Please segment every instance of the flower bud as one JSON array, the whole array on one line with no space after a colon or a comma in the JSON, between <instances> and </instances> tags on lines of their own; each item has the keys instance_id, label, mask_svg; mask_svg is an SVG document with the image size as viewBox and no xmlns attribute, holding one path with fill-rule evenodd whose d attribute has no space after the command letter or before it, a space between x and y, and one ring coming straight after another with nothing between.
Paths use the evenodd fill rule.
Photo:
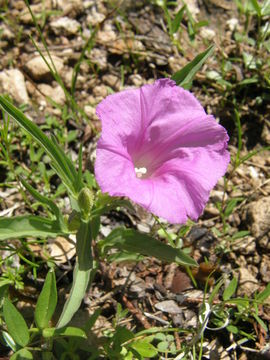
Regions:
<instances>
[{"instance_id":1,"label":"flower bud","mask_svg":"<svg viewBox=\"0 0 270 360\"><path fill-rule=\"evenodd\" d=\"M85 187L80 191L78 198L78 204L80 208L84 214L89 214L93 206L94 202L94 195L92 191L89 188Z\"/></svg>"}]
</instances>

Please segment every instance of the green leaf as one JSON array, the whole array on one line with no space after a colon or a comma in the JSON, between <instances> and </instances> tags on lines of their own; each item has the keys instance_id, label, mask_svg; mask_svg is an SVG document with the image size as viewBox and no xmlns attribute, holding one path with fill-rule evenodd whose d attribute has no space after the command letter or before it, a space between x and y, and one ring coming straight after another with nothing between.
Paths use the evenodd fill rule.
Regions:
<instances>
[{"instance_id":1,"label":"green leaf","mask_svg":"<svg viewBox=\"0 0 270 360\"><path fill-rule=\"evenodd\" d=\"M73 274L73 281L71 291L67 300L64 306L64 308L60 317L57 324L57 328L61 328L67 325L70 321L75 313L79 308L88 286L90 277L96 269L83 270L79 270L78 262L76 263Z\"/></svg>"},{"instance_id":2,"label":"green leaf","mask_svg":"<svg viewBox=\"0 0 270 360\"><path fill-rule=\"evenodd\" d=\"M40 129L37 125L30 120L18 109L4 97L0 95L0 105L4 111L10 115L16 122L20 126L43 147L47 154L52 160L52 166L70 191L72 193L74 193L74 186L76 179L77 175L76 170L73 164L69 158L65 154L62 149L58 146L56 142L50 140Z\"/></svg>"},{"instance_id":3,"label":"green leaf","mask_svg":"<svg viewBox=\"0 0 270 360\"><path fill-rule=\"evenodd\" d=\"M82 189L84 185L83 182L82 165L82 144L81 144L79 149L78 164L78 169L77 176L76 180L75 187L78 193Z\"/></svg>"},{"instance_id":4,"label":"green leaf","mask_svg":"<svg viewBox=\"0 0 270 360\"><path fill-rule=\"evenodd\" d=\"M224 301L228 300L233 296L231 295L235 294L237 287L237 280L234 276L233 278L230 282L229 284L225 289L223 293L223 299Z\"/></svg>"},{"instance_id":5,"label":"green leaf","mask_svg":"<svg viewBox=\"0 0 270 360\"><path fill-rule=\"evenodd\" d=\"M168 351L169 347L169 345L168 341L162 341L158 343L157 348L159 352L164 352Z\"/></svg>"},{"instance_id":6,"label":"green leaf","mask_svg":"<svg viewBox=\"0 0 270 360\"><path fill-rule=\"evenodd\" d=\"M150 343L146 341L137 341L133 343L129 346L132 348L137 352L144 358L150 358L155 357L158 353L158 352L154 346Z\"/></svg>"},{"instance_id":7,"label":"green leaf","mask_svg":"<svg viewBox=\"0 0 270 360\"><path fill-rule=\"evenodd\" d=\"M60 211L60 210L54 202L48 198L46 196L42 195L29 184L22 178L20 178L20 182L21 181L23 185L35 199L41 203L46 205L50 208L52 212L56 217L57 219L62 220L63 223L62 215Z\"/></svg>"},{"instance_id":8,"label":"green leaf","mask_svg":"<svg viewBox=\"0 0 270 360\"><path fill-rule=\"evenodd\" d=\"M230 324L226 327L227 331L228 331L234 334L238 334L239 332L238 328L235 326Z\"/></svg>"},{"instance_id":9,"label":"green leaf","mask_svg":"<svg viewBox=\"0 0 270 360\"><path fill-rule=\"evenodd\" d=\"M113 343L114 347L119 349L123 343L130 340L134 338L134 334L131 331L124 327L118 326L117 325L113 339Z\"/></svg>"},{"instance_id":10,"label":"green leaf","mask_svg":"<svg viewBox=\"0 0 270 360\"><path fill-rule=\"evenodd\" d=\"M120 262L133 261L138 262L143 260L144 256L136 254L138 253L133 253L125 251L121 251L119 252L118 252L108 256L108 261L111 262Z\"/></svg>"},{"instance_id":11,"label":"green leaf","mask_svg":"<svg viewBox=\"0 0 270 360\"><path fill-rule=\"evenodd\" d=\"M93 261L92 254L92 220L87 220L89 221L82 220L76 238L76 243L77 259L73 275L73 281L71 291L68 299L66 302L63 310L57 325L57 328L61 328L67 325L75 313L79 308L82 300L85 294L87 288L94 278L97 267L97 263Z\"/></svg>"},{"instance_id":12,"label":"green leaf","mask_svg":"<svg viewBox=\"0 0 270 360\"><path fill-rule=\"evenodd\" d=\"M47 328L42 331L42 334L44 338L47 338L60 336L75 337L79 337L85 339L87 338L86 332L81 329L76 327L70 327L72 326L68 327L63 327L59 329L53 328Z\"/></svg>"},{"instance_id":13,"label":"green leaf","mask_svg":"<svg viewBox=\"0 0 270 360\"><path fill-rule=\"evenodd\" d=\"M256 296L256 300L262 303L270 296L270 283L268 283L264 290Z\"/></svg>"},{"instance_id":14,"label":"green leaf","mask_svg":"<svg viewBox=\"0 0 270 360\"><path fill-rule=\"evenodd\" d=\"M253 316L260 326L264 329L266 333L268 332L268 328L267 326L259 316L255 314L253 314Z\"/></svg>"},{"instance_id":15,"label":"green leaf","mask_svg":"<svg viewBox=\"0 0 270 360\"><path fill-rule=\"evenodd\" d=\"M223 279L219 281L218 281L211 293L209 297L208 301L210 305L212 304L215 297L219 291L220 288L223 284Z\"/></svg>"},{"instance_id":16,"label":"green leaf","mask_svg":"<svg viewBox=\"0 0 270 360\"><path fill-rule=\"evenodd\" d=\"M0 218L0 240L4 240L13 238L32 237L40 237L45 238L49 236L56 236L64 233L56 222L49 219L31 215L22 216L7 218Z\"/></svg>"},{"instance_id":17,"label":"green leaf","mask_svg":"<svg viewBox=\"0 0 270 360\"><path fill-rule=\"evenodd\" d=\"M241 230L243 231L239 231L235 233L232 237L232 240L235 240L246 237L247 236L250 234L250 231L246 230Z\"/></svg>"},{"instance_id":18,"label":"green leaf","mask_svg":"<svg viewBox=\"0 0 270 360\"><path fill-rule=\"evenodd\" d=\"M225 210L224 212L224 216L227 217L229 217L234 210L234 209L236 206L238 202L242 201L242 198L234 198L230 200L229 200Z\"/></svg>"},{"instance_id":19,"label":"green leaf","mask_svg":"<svg viewBox=\"0 0 270 360\"><path fill-rule=\"evenodd\" d=\"M174 262L184 265L193 266L197 265L196 261L191 258L179 249L174 248L160 241L159 241L148 235L140 233L132 229L118 228L110 233L108 237L98 243L98 244L103 255L109 248L115 248L126 251L130 252L137 253L148 256L152 256L169 263Z\"/></svg>"},{"instance_id":20,"label":"green leaf","mask_svg":"<svg viewBox=\"0 0 270 360\"><path fill-rule=\"evenodd\" d=\"M261 12L262 16L269 16L270 14L270 0L264 0L264 1L262 5Z\"/></svg>"},{"instance_id":21,"label":"green leaf","mask_svg":"<svg viewBox=\"0 0 270 360\"><path fill-rule=\"evenodd\" d=\"M235 108L235 116L237 128L238 134L238 148L236 156L236 167L239 163L240 155L240 153L242 149L242 131L240 118L239 113Z\"/></svg>"},{"instance_id":22,"label":"green leaf","mask_svg":"<svg viewBox=\"0 0 270 360\"><path fill-rule=\"evenodd\" d=\"M241 158L240 157L240 161L239 165L243 163L248 160L255 155L263 151L267 151L270 150L270 146L265 146L267 147L262 147L261 149L255 150L250 152L246 155Z\"/></svg>"},{"instance_id":23,"label":"green leaf","mask_svg":"<svg viewBox=\"0 0 270 360\"><path fill-rule=\"evenodd\" d=\"M193 79L195 75L206 61L207 60L209 56L211 56L214 50L214 45L209 46L205 51L198 55L189 63L183 68L174 74L171 78L175 81L177 85L184 87L182 88L186 88L189 86Z\"/></svg>"},{"instance_id":24,"label":"green leaf","mask_svg":"<svg viewBox=\"0 0 270 360\"><path fill-rule=\"evenodd\" d=\"M10 360L31 360L33 359L33 355L32 354L29 350L24 348L25 349L21 349L15 353L10 357Z\"/></svg>"},{"instance_id":25,"label":"green leaf","mask_svg":"<svg viewBox=\"0 0 270 360\"><path fill-rule=\"evenodd\" d=\"M37 326L41 329L43 329L48 326L49 322L53 316L57 303L57 292L55 274L53 270L50 270L47 275L45 281L44 285L37 301L35 312L35 321Z\"/></svg>"},{"instance_id":26,"label":"green leaf","mask_svg":"<svg viewBox=\"0 0 270 360\"><path fill-rule=\"evenodd\" d=\"M23 317L16 308L11 302L8 298L5 298L3 306L3 311L4 319L6 323L9 334L11 335L16 344L20 345L20 346L24 347L28 344L29 340L29 331L26 323Z\"/></svg>"},{"instance_id":27,"label":"green leaf","mask_svg":"<svg viewBox=\"0 0 270 360\"><path fill-rule=\"evenodd\" d=\"M170 29L172 34L176 33L178 30L182 21L185 9L186 9L186 5L184 5L177 13L175 16L175 17L171 23L171 29Z\"/></svg>"},{"instance_id":28,"label":"green leaf","mask_svg":"<svg viewBox=\"0 0 270 360\"><path fill-rule=\"evenodd\" d=\"M258 17L261 17L261 8L257 1L258 0L251 0L251 3L253 7L256 12Z\"/></svg>"}]
</instances>

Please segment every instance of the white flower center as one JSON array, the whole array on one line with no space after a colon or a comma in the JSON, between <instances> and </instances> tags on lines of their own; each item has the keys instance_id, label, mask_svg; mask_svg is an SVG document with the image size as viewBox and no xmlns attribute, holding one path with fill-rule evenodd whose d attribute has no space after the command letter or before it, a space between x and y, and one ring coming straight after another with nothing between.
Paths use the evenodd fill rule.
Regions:
<instances>
[{"instance_id":1,"label":"white flower center","mask_svg":"<svg viewBox=\"0 0 270 360\"><path fill-rule=\"evenodd\" d=\"M135 171L137 178L140 178L145 177L143 176L147 174L147 168L143 167L138 168L136 167L135 166Z\"/></svg>"}]
</instances>

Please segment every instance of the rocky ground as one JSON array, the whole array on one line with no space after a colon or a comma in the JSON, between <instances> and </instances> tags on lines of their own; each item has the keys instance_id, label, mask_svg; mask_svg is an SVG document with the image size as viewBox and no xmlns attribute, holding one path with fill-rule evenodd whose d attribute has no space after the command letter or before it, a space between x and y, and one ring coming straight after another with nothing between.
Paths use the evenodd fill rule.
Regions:
<instances>
[{"instance_id":1,"label":"rocky ground","mask_svg":"<svg viewBox=\"0 0 270 360\"><path fill-rule=\"evenodd\" d=\"M215 54L196 76L192 89L208 112L213 114L229 131L231 157L235 158L239 141L234 111L236 105L241 116L242 130L242 143L241 156L257 153L239 166L230 165L225 184L222 178L212 193L203 215L196 224L189 223L181 237L184 247L190 247L192 256L201 264L193 273L197 286L191 281L184 268L163 264L156 260L147 258L137 263L102 263L95 282L86 297L84 307L76 316L75 322L102 306L102 315L98 321L96 336L100 336L103 330L111 328L117 302L130 311L124 320L127 327L140 329L155 326L170 326L189 329L198 327L198 310L203 301L205 283L209 274L212 289L221 275L231 279L232 273L238 280L237 297L252 297L256 291L262 291L270 281L270 156L268 151L258 152L263 147L270 146L269 87L264 77L269 71L266 52L257 49L256 55L264 63L258 72L239 60L244 52L255 54L255 44L235 41L235 32L243 33L246 19L233 2L228 0L186 1L192 18L198 21L206 20L208 24L197 29L193 37L188 33L189 25L188 17L184 18L179 36L170 37L162 9L152 1L122 1L60 0L31 1L31 8L41 28L40 35L23 0L5 1L1 0L0 48L0 91L9 94L17 105L23 104L27 115L49 133L66 134L63 143L73 159L77 158L80 142L84 147L84 169L93 170L95 144L100 127L94 108L106 95L128 87L137 87L161 77L173 74L214 41L216 45ZM204 345L204 359L260 359L267 355L261 351L266 349L269 339L267 332L257 323L248 321L256 334L256 340L247 343L246 348L238 345L225 329L218 332L206 330ZM8 166L2 163L0 175L1 188L0 216L8 216L34 210L25 203ZM151 234L157 227L152 216L139 209L134 213L123 210L102 217L101 236L106 236L115 227L122 224ZM73 241L59 238L49 242L46 249L55 257L61 279L59 284L63 297L72 275L72 267L75 251ZM30 159L26 144L14 135L12 154L15 168L20 165L29 170ZM28 278L29 284L17 294L21 299L21 307L30 311L38 292ZM48 64L54 68L77 105L73 104L38 52L36 46L44 53ZM259 309L260 316L269 328L270 308L269 304ZM191 341L192 335L174 333L176 345L179 349L182 342ZM258 24L249 17L249 36L254 38ZM37 256L44 257L44 247L34 244L30 250ZM168 232L178 234L181 226L168 226ZM75 87L72 87L73 71L77 65L78 71ZM238 84L256 75L259 80L242 85ZM57 181L53 177L48 179L52 189L57 189ZM51 59L46 54L42 37L46 40ZM40 176L37 184L41 189L44 179ZM94 28L97 34L91 38ZM222 73L222 79L216 77Z\"/></svg>"}]
</instances>

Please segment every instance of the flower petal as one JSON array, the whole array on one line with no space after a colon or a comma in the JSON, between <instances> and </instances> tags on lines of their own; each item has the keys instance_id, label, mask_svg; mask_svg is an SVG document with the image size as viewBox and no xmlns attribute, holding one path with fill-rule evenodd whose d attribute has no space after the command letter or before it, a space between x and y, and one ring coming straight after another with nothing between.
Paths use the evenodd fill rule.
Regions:
<instances>
[{"instance_id":1,"label":"flower petal","mask_svg":"<svg viewBox=\"0 0 270 360\"><path fill-rule=\"evenodd\" d=\"M102 191L114 196L126 196L155 214L164 218L173 223L184 223L189 217L195 220L199 217L209 197L210 190L214 187L217 181L225 172L230 159L227 149L228 136L226 130L216 122L212 116L208 116L200 104L191 93L175 85L174 81L167 79L157 80L153 85L146 85L139 89L133 90L128 90L109 96L98 105L97 113L102 122L102 136L98 143L95 170L96 177ZM140 178L136 177L135 167L144 170L144 175Z\"/></svg>"}]
</instances>

